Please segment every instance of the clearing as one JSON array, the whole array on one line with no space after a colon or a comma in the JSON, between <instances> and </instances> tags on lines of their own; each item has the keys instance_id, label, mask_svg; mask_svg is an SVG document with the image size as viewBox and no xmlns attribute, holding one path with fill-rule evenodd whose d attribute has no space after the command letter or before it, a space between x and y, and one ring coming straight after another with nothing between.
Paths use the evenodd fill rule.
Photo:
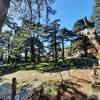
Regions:
<instances>
[{"instance_id":1,"label":"clearing","mask_svg":"<svg viewBox=\"0 0 100 100\"><path fill-rule=\"evenodd\" d=\"M89 70L70 70L70 74L71 74L69 77L69 72L67 71L62 71L61 73L66 84L68 86L70 86L70 88L68 87L67 92L66 90L65 95L70 96L70 95L73 96L73 95L78 97L78 98L81 98L81 100L85 100L89 92L89 85L91 82L90 77L90 73L94 70L90 69L87 69ZM15 77L17 78L17 83L20 83L27 82L31 83L35 81L45 82L48 81L57 81L55 82L61 81L61 79L60 72L42 72L34 70L29 70L31 71L18 71L13 73L7 74L4 75L0 77L0 83L4 83L7 82L11 83L12 78ZM77 96L81 96L79 97Z\"/></svg>"}]
</instances>

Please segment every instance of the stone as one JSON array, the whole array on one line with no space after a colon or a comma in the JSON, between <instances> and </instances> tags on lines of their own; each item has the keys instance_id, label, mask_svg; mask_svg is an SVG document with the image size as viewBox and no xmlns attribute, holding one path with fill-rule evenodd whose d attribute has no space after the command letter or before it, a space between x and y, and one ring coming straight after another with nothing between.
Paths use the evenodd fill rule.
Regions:
<instances>
[{"instance_id":1,"label":"stone","mask_svg":"<svg viewBox=\"0 0 100 100\"><path fill-rule=\"evenodd\" d=\"M36 84L35 82L34 85L29 85L31 86L24 87L21 89L17 90L15 98L15 100L31 100L33 95L35 94L35 96L37 92L41 93L41 91L43 88L43 86L39 83ZM6 84L2 84L0 87L0 98L1 96L3 100L11 100L12 91L12 87L11 84L5 83Z\"/></svg>"},{"instance_id":2,"label":"stone","mask_svg":"<svg viewBox=\"0 0 100 100\"><path fill-rule=\"evenodd\" d=\"M0 87L0 96L5 100L10 100L11 98L12 89L11 88L11 84L5 83L6 84L2 84Z\"/></svg>"}]
</instances>

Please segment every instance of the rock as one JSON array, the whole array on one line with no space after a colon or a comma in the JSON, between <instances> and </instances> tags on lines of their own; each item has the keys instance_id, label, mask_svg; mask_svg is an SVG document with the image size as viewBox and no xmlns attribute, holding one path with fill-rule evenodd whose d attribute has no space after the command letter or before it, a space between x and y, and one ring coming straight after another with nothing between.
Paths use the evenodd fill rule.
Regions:
<instances>
[{"instance_id":1,"label":"rock","mask_svg":"<svg viewBox=\"0 0 100 100\"><path fill-rule=\"evenodd\" d=\"M31 100L33 95L35 95L33 94L37 95L37 93L41 94L43 87L41 84L42 83L37 82L39 83L34 83L34 85L26 86L28 87L26 87L21 88L23 89L17 90L15 98L15 100ZM3 100L11 100L12 90L12 85L7 83L3 84L0 86L0 98L1 96ZM38 98L40 96L39 94Z\"/></svg>"},{"instance_id":2,"label":"rock","mask_svg":"<svg viewBox=\"0 0 100 100\"><path fill-rule=\"evenodd\" d=\"M11 84L5 83L6 84L2 84L0 87L0 95L3 99L4 100L10 100L11 98L12 89L11 88Z\"/></svg>"},{"instance_id":3,"label":"rock","mask_svg":"<svg viewBox=\"0 0 100 100\"><path fill-rule=\"evenodd\" d=\"M28 100L28 98L32 96L33 92L33 88L31 87L26 87L18 91L16 97L15 95L15 100Z\"/></svg>"}]
</instances>

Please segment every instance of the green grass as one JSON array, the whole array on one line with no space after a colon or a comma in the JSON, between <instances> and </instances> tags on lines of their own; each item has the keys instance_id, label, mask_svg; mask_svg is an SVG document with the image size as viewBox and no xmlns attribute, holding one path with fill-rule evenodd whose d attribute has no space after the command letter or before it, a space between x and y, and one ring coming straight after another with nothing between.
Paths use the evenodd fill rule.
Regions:
<instances>
[{"instance_id":1,"label":"green grass","mask_svg":"<svg viewBox=\"0 0 100 100\"><path fill-rule=\"evenodd\" d=\"M57 84L56 86L57 81L48 80L50 81L46 81L42 83L42 84L46 90L46 94L48 94L52 96L57 94Z\"/></svg>"},{"instance_id":2,"label":"green grass","mask_svg":"<svg viewBox=\"0 0 100 100\"><path fill-rule=\"evenodd\" d=\"M3 66L7 68L8 69L12 68L12 64L4 64Z\"/></svg>"},{"instance_id":3,"label":"green grass","mask_svg":"<svg viewBox=\"0 0 100 100\"><path fill-rule=\"evenodd\" d=\"M96 62L91 61L92 57L91 59L89 58L90 59L86 58L84 60L84 57L77 57L79 58L66 59L64 64L62 61L58 61L57 63L51 62L46 62L37 64L27 63L15 64L17 65L11 64L4 64L4 68L5 67L9 70L32 70L36 69L36 70L51 69L59 69L59 68L67 70L70 69L77 69L88 68L86 67L91 66L92 67L94 63L98 63Z\"/></svg>"},{"instance_id":4,"label":"green grass","mask_svg":"<svg viewBox=\"0 0 100 100\"><path fill-rule=\"evenodd\" d=\"M51 63L49 63L43 62L45 63L40 63L35 65L35 67L40 69L43 68L47 68L45 67L49 68L53 66L55 64Z\"/></svg>"},{"instance_id":5,"label":"green grass","mask_svg":"<svg viewBox=\"0 0 100 100\"><path fill-rule=\"evenodd\" d=\"M17 89L19 90L24 88L25 87L32 85L27 82L23 82L25 83L21 83L17 85Z\"/></svg>"},{"instance_id":6,"label":"green grass","mask_svg":"<svg viewBox=\"0 0 100 100\"><path fill-rule=\"evenodd\" d=\"M45 63L40 63L36 65L37 68L46 67L44 66L49 66L49 63L47 63L43 62Z\"/></svg>"},{"instance_id":7,"label":"green grass","mask_svg":"<svg viewBox=\"0 0 100 100\"><path fill-rule=\"evenodd\" d=\"M34 69L34 65L32 63L31 65L21 66L17 69L19 70L33 70Z\"/></svg>"},{"instance_id":8,"label":"green grass","mask_svg":"<svg viewBox=\"0 0 100 100\"><path fill-rule=\"evenodd\" d=\"M97 84L93 84L95 85L92 85L92 87L95 93L96 92L100 92L100 85L98 86Z\"/></svg>"},{"instance_id":9,"label":"green grass","mask_svg":"<svg viewBox=\"0 0 100 100\"><path fill-rule=\"evenodd\" d=\"M19 65L21 66L17 69L22 70L32 70L37 69L38 71L38 69L51 68L53 65L53 63L41 63L34 65L35 64L30 64L25 66Z\"/></svg>"}]
</instances>

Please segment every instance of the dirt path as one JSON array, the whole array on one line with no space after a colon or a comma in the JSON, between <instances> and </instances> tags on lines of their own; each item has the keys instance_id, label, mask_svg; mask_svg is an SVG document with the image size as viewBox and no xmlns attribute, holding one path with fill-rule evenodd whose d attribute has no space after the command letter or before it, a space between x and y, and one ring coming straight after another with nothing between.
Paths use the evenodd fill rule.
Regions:
<instances>
[{"instance_id":1,"label":"dirt path","mask_svg":"<svg viewBox=\"0 0 100 100\"><path fill-rule=\"evenodd\" d=\"M0 78L2 79L1 83L4 82L10 82L11 83L12 78L15 77L16 77L18 82L28 81L29 82L33 82L34 80L38 80L44 82L42 81L56 80L54 81L58 80L62 80L61 79L59 72L55 73L47 73L49 72L45 73L47 72L43 73L38 71L33 71L35 70L31 71L18 71L14 73L9 74L1 76ZM67 71L63 71L62 74L65 80L68 76L68 72Z\"/></svg>"},{"instance_id":2,"label":"dirt path","mask_svg":"<svg viewBox=\"0 0 100 100\"><path fill-rule=\"evenodd\" d=\"M91 82L90 78L90 74L92 70L71 70L70 73L71 71L71 75L70 77L68 71L62 71L62 74L63 78L65 81L68 87L69 85L70 89L69 87L66 93L67 96L70 95L74 94L72 95L76 96L74 95L78 96L80 95L84 97L88 94L89 89L89 85ZM31 82L31 83L35 81L33 80L37 80L41 82L52 80L55 81L60 81L61 79L59 72L55 73L45 73L47 72L43 73L38 71L19 71L11 74L5 75L0 77L1 81L1 83L5 82L9 82L11 83L12 78L15 77L17 78L17 82L20 83L24 81ZM79 100L81 100L80 98Z\"/></svg>"},{"instance_id":3,"label":"dirt path","mask_svg":"<svg viewBox=\"0 0 100 100\"><path fill-rule=\"evenodd\" d=\"M16 77L18 82L28 81L29 82L33 82L34 80L38 80L42 82L52 80L56 81L60 81L61 80L60 73L59 72L55 73L47 73L49 72L45 73L47 72L43 73L38 71L33 71L35 70L31 71L18 71L14 73L8 74L0 77L1 81L1 83L4 82L10 82L11 83L12 78L15 77ZM68 80L68 79L74 82L76 82L82 85L84 84L84 85L89 83L90 82L89 77L89 73L90 75L91 70L76 70L78 71L71 70L70 72L71 72L71 76L68 75L69 73L68 71L63 71L61 72L64 80Z\"/></svg>"}]
</instances>

